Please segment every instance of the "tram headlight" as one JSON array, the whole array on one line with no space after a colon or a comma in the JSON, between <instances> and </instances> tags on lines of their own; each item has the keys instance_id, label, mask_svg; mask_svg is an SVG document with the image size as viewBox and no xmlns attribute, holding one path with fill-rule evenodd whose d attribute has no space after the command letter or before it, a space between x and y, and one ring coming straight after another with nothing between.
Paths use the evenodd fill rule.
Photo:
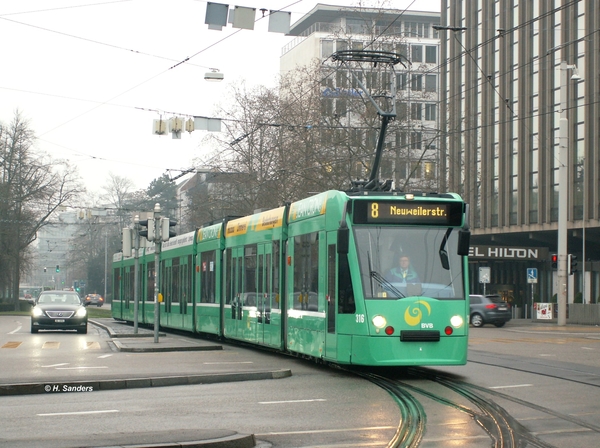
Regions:
<instances>
[{"instance_id":1,"label":"tram headlight","mask_svg":"<svg viewBox=\"0 0 600 448\"><path fill-rule=\"evenodd\" d=\"M380 329L387 325L387 320L382 316L381 315L377 315L372 318L372 322L374 326L378 329Z\"/></svg>"},{"instance_id":2,"label":"tram headlight","mask_svg":"<svg viewBox=\"0 0 600 448\"><path fill-rule=\"evenodd\" d=\"M459 315L454 315L456 316L452 316L450 320L451 325L456 328L460 328L464 323L463 317Z\"/></svg>"}]
</instances>

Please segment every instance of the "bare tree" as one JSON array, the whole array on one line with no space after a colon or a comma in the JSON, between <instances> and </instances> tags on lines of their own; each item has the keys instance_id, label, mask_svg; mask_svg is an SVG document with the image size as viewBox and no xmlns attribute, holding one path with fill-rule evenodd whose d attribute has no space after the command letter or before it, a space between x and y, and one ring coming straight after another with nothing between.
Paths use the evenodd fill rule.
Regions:
<instances>
[{"instance_id":1,"label":"bare tree","mask_svg":"<svg viewBox=\"0 0 600 448\"><path fill-rule=\"evenodd\" d=\"M46 155L35 151L33 145L35 138L28 122L17 110L12 121L8 126L0 125L0 191L2 199L0 203L0 218L6 225L0 226L0 293L12 298L15 309L18 309L19 284L21 275L26 268L27 249L36 238L38 230L47 223L50 216L61 206L67 205L83 191L76 171L65 161L54 161Z\"/></svg>"},{"instance_id":2,"label":"bare tree","mask_svg":"<svg viewBox=\"0 0 600 448\"><path fill-rule=\"evenodd\" d=\"M101 199L105 201L109 204L114 207L116 216L118 219L119 227L121 229L130 224L132 212L126 207L130 204L133 197L133 183L130 179L116 175L111 172L105 186L103 186L103 192Z\"/></svg>"}]
</instances>

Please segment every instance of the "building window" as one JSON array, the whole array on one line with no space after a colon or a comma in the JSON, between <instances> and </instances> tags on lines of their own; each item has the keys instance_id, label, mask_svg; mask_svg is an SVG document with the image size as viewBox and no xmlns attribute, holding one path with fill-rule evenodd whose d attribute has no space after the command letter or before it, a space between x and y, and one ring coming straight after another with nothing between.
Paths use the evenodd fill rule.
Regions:
<instances>
[{"instance_id":1,"label":"building window","mask_svg":"<svg viewBox=\"0 0 600 448\"><path fill-rule=\"evenodd\" d=\"M333 41L329 40L322 40L321 43L321 59L325 59L329 58L334 51L333 50Z\"/></svg>"},{"instance_id":2,"label":"building window","mask_svg":"<svg viewBox=\"0 0 600 448\"><path fill-rule=\"evenodd\" d=\"M433 64L437 63L437 47L435 46L426 46L425 62L428 63L433 63Z\"/></svg>"},{"instance_id":3,"label":"building window","mask_svg":"<svg viewBox=\"0 0 600 448\"><path fill-rule=\"evenodd\" d=\"M436 92L437 90L437 75L433 74L428 74L426 75L425 76L425 92Z\"/></svg>"},{"instance_id":4,"label":"building window","mask_svg":"<svg viewBox=\"0 0 600 448\"><path fill-rule=\"evenodd\" d=\"M411 106L411 119L416 120L422 120L422 107L421 103L412 103Z\"/></svg>"},{"instance_id":5,"label":"building window","mask_svg":"<svg viewBox=\"0 0 600 448\"><path fill-rule=\"evenodd\" d=\"M421 91L423 90L422 85L422 75L412 75L411 80L411 90L414 91Z\"/></svg>"},{"instance_id":6,"label":"building window","mask_svg":"<svg viewBox=\"0 0 600 448\"><path fill-rule=\"evenodd\" d=\"M421 45L411 45L412 60L411 61L412 63L419 62L423 62L423 46Z\"/></svg>"},{"instance_id":7,"label":"building window","mask_svg":"<svg viewBox=\"0 0 600 448\"><path fill-rule=\"evenodd\" d=\"M406 73L397 73L396 76L396 88L398 91L402 91L407 89L407 77Z\"/></svg>"},{"instance_id":8,"label":"building window","mask_svg":"<svg viewBox=\"0 0 600 448\"><path fill-rule=\"evenodd\" d=\"M424 178L428 180L431 180L435 178L435 164L436 163L428 161L430 162L426 162L423 164Z\"/></svg>"},{"instance_id":9,"label":"building window","mask_svg":"<svg viewBox=\"0 0 600 448\"><path fill-rule=\"evenodd\" d=\"M411 132L411 149L421 149L422 141L422 133L418 132Z\"/></svg>"},{"instance_id":10,"label":"building window","mask_svg":"<svg viewBox=\"0 0 600 448\"><path fill-rule=\"evenodd\" d=\"M425 104L425 120L431 121L435 121L436 120L437 112L437 105L435 104Z\"/></svg>"}]
</instances>

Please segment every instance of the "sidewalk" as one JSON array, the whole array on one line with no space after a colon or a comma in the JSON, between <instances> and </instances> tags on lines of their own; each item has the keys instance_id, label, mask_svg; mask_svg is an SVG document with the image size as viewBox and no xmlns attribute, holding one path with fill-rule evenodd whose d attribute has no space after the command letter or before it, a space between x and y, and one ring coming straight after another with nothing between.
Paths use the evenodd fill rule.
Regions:
<instances>
[{"instance_id":1,"label":"sidewalk","mask_svg":"<svg viewBox=\"0 0 600 448\"><path fill-rule=\"evenodd\" d=\"M585 333L596 334L600 335L600 325L590 325L568 324L560 327L555 321L547 321L527 319L522 318L520 319L513 319L506 323L504 328L512 328L517 327L522 330L534 332L539 331L550 331L564 333L580 334Z\"/></svg>"}]
</instances>

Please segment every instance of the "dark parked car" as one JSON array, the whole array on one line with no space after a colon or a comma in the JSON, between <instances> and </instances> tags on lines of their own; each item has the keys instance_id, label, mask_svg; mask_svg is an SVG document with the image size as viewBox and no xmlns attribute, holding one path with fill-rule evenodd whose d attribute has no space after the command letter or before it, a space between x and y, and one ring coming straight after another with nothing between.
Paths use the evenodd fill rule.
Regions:
<instances>
[{"instance_id":1,"label":"dark parked car","mask_svg":"<svg viewBox=\"0 0 600 448\"><path fill-rule=\"evenodd\" d=\"M34 305L32 309L31 324L31 333L37 333L38 330L45 329L53 330L57 329L64 330L77 330L78 333L86 334L88 321L87 311L84 304L77 293L73 291L45 291L40 294L38 298L29 302Z\"/></svg>"},{"instance_id":2,"label":"dark parked car","mask_svg":"<svg viewBox=\"0 0 600 448\"><path fill-rule=\"evenodd\" d=\"M104 298L99 294L88 294L85 298L85 304L88 305L97 305L97 307L101 307L104 303Z\"/></svg>"},{"instance_id":3,"label":"dark parked car","mask_svg":"<svg viewBox=\"0 0 600 448\"><path fill-rule=\"evenodd\" d=\"M475 327L480 327L487 323L493 324L497 327L501 327L505 325L505 323L511 320L511 314L510 305L502 299L500 295L470 295L470 323Z\"/></svg>"}]
</instances>

